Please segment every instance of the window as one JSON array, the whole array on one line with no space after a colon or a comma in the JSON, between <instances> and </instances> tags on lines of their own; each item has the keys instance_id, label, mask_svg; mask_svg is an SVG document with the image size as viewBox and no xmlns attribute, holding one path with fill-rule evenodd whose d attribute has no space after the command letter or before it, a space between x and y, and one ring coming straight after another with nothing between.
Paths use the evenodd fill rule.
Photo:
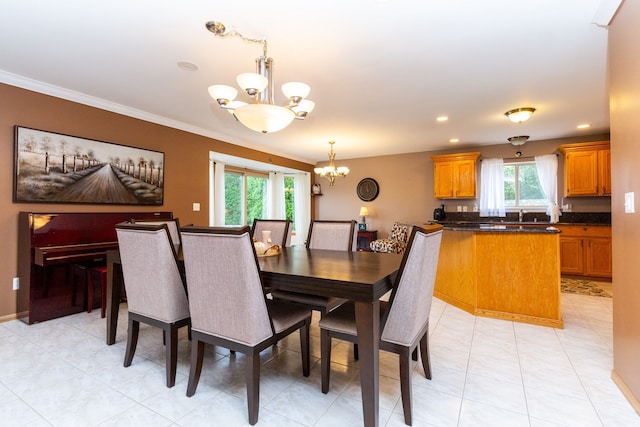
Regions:
<instances>
[{"instance_id":1,"label":"window","mask_svg":"<svg viewBox=\"0 0 640 427\"><path fill-rule=\"evenodd\" d=\"M225 171L225 225L249 225L253 223L254 218L266 218L266 207L265 202L267 189L268 177L257 173L252 173L229 171Z\"/></svg>"},{"instance_id":2,"label":"window","mask_svg":"<svg viewBox=\"0 0 640 427\"><path fill-rule=\"evenodd\" d=\"M292 232L296 230L295 211L295 178L292 176L285 176L284 180L285 192L285 219L290 220L292 228Z\"/></svg>"},{"instance_id":3,"label":"window","mask_svg":"<svg viewBox=\"0 0 640 427\"><path fill-rule=\"evenodd\" d=\"M504 163L504 188L505 208L510 209L519 209L537 207L542 208L546 208L548 203L541 186L535 162L520 162L516 163Z\"/></svg>"}]
</instances>

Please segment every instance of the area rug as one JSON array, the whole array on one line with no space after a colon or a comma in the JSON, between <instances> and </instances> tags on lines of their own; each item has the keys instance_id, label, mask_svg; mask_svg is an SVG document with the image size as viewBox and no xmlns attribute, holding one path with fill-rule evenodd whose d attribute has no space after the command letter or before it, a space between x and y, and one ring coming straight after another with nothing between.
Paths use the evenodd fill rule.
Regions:
<instances>
[{"instance_id":1,"label":"area rug","mask_svg":"<svg viewBox=\"0 0 640 427\"><path fill-rule=\"evenodd\" d=\"M561 291L567 293L571 293L592 296L597 296L611 298L612 296L612 284L609 282L602 282L583 279L561 278Z\"/></svg>"}]
</instances>

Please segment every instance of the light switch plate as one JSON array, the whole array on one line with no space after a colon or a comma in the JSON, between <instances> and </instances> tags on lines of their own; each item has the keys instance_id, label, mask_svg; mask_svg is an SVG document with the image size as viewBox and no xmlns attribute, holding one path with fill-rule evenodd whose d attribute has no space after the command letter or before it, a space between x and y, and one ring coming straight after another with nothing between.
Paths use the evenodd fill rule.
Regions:
<instances>
[{"instance_id":1,"label":"light switch plate","mask_svg":"<svg viewBox=\"0 0 640 427\"><path fill-rule=\"evenodd\" d=\"M625 213L635 213L635 211L634 192L629 192L625 193L625 201L624 203Z\"/></svg>"},{"instance_id":2,"label":"light switch plate","mask_svg":"<svg viewBox=\"0 0 640 427\"><path fill-rule=\"evenodd\" d=\"M200 203L193 203L193 211L195 212L200 211Z\"/></svg>"}]
</instances>

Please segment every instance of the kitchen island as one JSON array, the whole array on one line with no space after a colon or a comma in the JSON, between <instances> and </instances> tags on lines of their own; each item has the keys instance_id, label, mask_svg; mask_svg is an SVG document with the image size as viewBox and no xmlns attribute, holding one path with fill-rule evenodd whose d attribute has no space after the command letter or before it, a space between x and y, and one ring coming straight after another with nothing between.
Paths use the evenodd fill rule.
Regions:
<instances>
[{"instance_id":1,"label":"kitchen island","mask_svg":"<svg viewBox=\"0 0 640 427\"><path fill-rule=\"evenodd\" d=\"M559 328L563 327L560 305L560 283L559 230L547 224L526 225L512 224L445 223L438 266L434 295L444 301L475 315Z\"/></svg>"}]
</instances>

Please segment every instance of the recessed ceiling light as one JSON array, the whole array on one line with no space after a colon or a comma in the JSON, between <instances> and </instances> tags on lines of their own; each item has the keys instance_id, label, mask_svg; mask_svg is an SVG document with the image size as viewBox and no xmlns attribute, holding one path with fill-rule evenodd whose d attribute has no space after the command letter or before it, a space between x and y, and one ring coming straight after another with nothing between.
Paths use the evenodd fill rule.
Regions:
<instances>
[{"instance_id":1,"label":"recessed ceiling light","mask_svg":"<svg viewBox=\"0 0 640 427\"><path fill-rule=\"evenodd\" d=\"M448 141L451 143L458 143L459 141L459 139L457 138L453 138Z\"/></svg>"},{"instance_id":2,"label":"recessed ceiling light","mask_svg":"<svg viewBox=\"0 0 640 427\"><path fill-rule=\"evenodd\" d=\"M590 128L590 124L586 123L585 124L581 124L577 126L577 129L585 129Z\"/></svg>"},{"instance_id":3,"label":"recessed ceiling light","mask_svg":"<svg viewBox=\"0 0 640 427\"><path fill-rule=\"evenodd\" d=\"M180 61L176 63L180 69L187 71L196 71L200 68L194 63L189 61Z\"/></svg>"},{"instance_id":4,"label":"recessed ceiling light","mask_svg":"<svg viewBox=\"0 0 640 427\"><path fill-rule=\"evenodd\" d=\"M448 117L446 116L440 116L435 119L439 122L444 122L448 120Z\"/></svg>"}]
</instances>

